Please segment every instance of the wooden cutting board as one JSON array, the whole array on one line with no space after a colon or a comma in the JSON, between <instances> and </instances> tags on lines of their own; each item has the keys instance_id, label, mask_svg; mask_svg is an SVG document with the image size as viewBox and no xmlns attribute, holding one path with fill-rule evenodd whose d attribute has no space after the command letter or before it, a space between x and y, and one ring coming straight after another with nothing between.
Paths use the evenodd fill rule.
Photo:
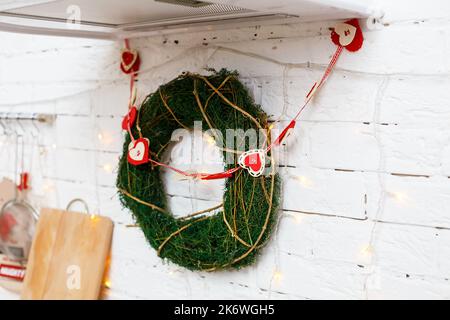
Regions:
<instances>
[{"instance_id":1,"label":"wooden cutting board","mask_svg":"<svg viewBox=\"0 0 450 320\"><path fill-rule=\"evenodd\" d=\"M21 299L70 300L91 300L99 298L106 262L110 252L113 224L109 218L100 216L91 216L86 214L54 209L43 209L40 215L31 249L22 291Z\"/></svg>"}]
</instances>

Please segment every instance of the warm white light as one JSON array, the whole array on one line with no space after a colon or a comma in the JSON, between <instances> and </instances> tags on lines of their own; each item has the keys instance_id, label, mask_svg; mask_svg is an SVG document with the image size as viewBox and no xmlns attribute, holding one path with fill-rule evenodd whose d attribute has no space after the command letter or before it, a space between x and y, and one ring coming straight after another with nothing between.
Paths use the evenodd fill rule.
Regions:
<instances>
[{"instance_id":1,"label":"warm white light","mask_svg":"<svg viewBox=\"0 0 450 320\"><path fill-rule=\"evenodd\" d=\"M112 165L108 163L108 164L103 165L103 170L107 172L107 173L111 173L113 170L113 169Z\"/></svg>"},{"instance_id":2,"label":"warm white light","mask_svg":"<svg viewBox=\"0 0 450 320\"><path fill-rule=\"evenodd\" d=\"M279 271L275 271L273 275L273 279L277 282L280 282L282 280L283 276L281 272Z\"/></svg>"},{"instance_id":3,"label":"warm white light","mask_svg":"<svg viewBox=\"0 0 450 320\"><path fill-rule=\"evenodd\" d=\"M55 149L57 148L57 145L56 144L52 144L52 148Z\"/></svg>"},{"instance_id":4,"label":"warm white light","mask_svg":"<svg viewBox=\"0 0 450 320\"><path fill-rule=\"evenodd\" d=\"M398 201L403 203L404 201L405 203L408 198L407 194L402 192L388 192L388 194Z\"/></svg>"},{"instance_id":5,"label":"warm white light","mask_svg":"<svg viewBox=\"0 0 450 320\"><path fill-rule=\"evenodd\" d=\"M297 176L296 178L300 183L303 187L308 188L310 188L312 185L312 181L308 178L304 176Z\"/></svg>"},{"instance_id":6,"label":"warm white light","mask_svg":"<svg viewBox=\"0 0 450 320\"><path fill-rule=\"evenodd\" d=\"M216 143L214 137L208 135L206 138L207 142L211 145L215 145Z\"/></svg>"},{"instance_id":7,"label":"warm white light","mask_svg":"<svg viewBox=\"0 0 450 320\"><path fill-rule=\"evenodd\" d=\"M111 288L111 281L110 280L107 280L104 282L104 286L109 289Z\"/></svg>"},{"instance_id":8,"label":"warm white light","mask_svg":"<svg viewBox=\"0 0 450 320\"><path fill-rule=\"evenodd\" d=\"M295 223L299 224L300 222L301 224L302 219L303 219L301 215L299 214L301 213L289 213L290 216L294 219Z\"/></svg>"},{"instance_id":9,"label":"warm white light","mask_svg":"<svg viewBox=\"0 0 450 320\"><path fill-rule=\"evenodd\" d=\"M97 136L99 141L103 144L105 145L109 145L114 142L114 136L107 132L99 132Z\"/></svg>"},{"instance_id":10,"label":"warm white light","mask_svg":"<svg viewBox=\"0 0 450 320\"><path fill-rule=\"evenodd\" d=\"M364 256L369 257L373 255L373 253L374 249L373 249L372 245L368 244L366 245L362 248L361 253Z\"/></svg>"}]
</instances>

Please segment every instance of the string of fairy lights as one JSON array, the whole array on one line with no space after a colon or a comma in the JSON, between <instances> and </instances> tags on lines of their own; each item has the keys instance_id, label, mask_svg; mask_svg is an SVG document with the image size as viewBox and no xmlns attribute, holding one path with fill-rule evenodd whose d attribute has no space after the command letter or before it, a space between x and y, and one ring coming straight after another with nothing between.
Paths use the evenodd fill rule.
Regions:
<instances>
[{"instance_id":1,"label":"string of fairy lights","mask_svg":"<svg viewBox=\"0 0 450 320\"><path fill-rule=\"evenodd\" d=\"M359 250L356 254L361 256L364 259L370 261L375 252L373 244L374 239L370 239L367 244L362 244ZM314 184L312 179L304 175L297 175L293 178L304 188L310 189L313 188ZM275 285L280 285L284 278L284 274L280 268L277 265L273 270L272 279ZM398 192L388 192L387 194L400 203L404 203L408 197L406 193L397 191ZM299 224L303 222L304 218L309 213L295 212L287 212L287 215L292 216L296 224ZM287 108L287 103L284 102L283 110L276 121L275 121L270 125L270 129L273 129L277 121L279 121L284 116L286 116ZM110 163L105 163L102 167L105 172L110 173L113 171L113 165ZM285 66L283 74L283 78L287 77L288 71L292 66L280 62L279 64ZM102 143L106 143L105 135L106 133L103 131L98 133L98 140ZM206 136L205 139L208 144L213 145L216 143L214 137L210 136ZM172 270L168 272L171 277L179 270ZM111 288L111 281L107 279L105 286ZM239 50L233 49L233 53L239 53L243 55L247 55L243 52L236 52ZM288 147L289 142L285 142L283 146L286 150ZM285 90L283 90L284 97L283 102L287 100ZM374 225L378 222L374 219ZM252 58L258 58L253 55L252 53ZM208 182L202 181L203 184ZM345 71L348 72L352 71Z\"/></svg>"},{"instance_id":2,"label":"string of fairy lights","mask_svg":"<svg viewBox=\"0 0 450 320\"><path fill-rule=\"evenodd\" d=\"M287 101L286 79L288 78L289 70L297 68L321 69L325 66L310 64L293 64L280 62L270 59L270 63L279 65L283 67L283 109L278 118L271 126L271 130L282 117L287 115L288 104ZM97 142L102 146L106 146L116 142L115 134L104 129L96 128L96 132ZM371 260L375 252L374 245L374 237L372 233L368 242L361 244L358 254L369 261ZM401 191L387 191L381 190L382 194L380 197L386 196L390 197L400 204L405 204L409 199L408 193ZM222 50L233 53L238 55L250 57L254 59L260 59L267 62L267 58L256 54L250 54L234 49L230 49L217 47L214 53L215 55ZM294 178L302 188L311 189L315 187L313 179L305 175L295 175ZM55 151L59 148L55 142L49 145L43 145L39 141L39 158L46 156L50 151ZM280 219L284 217L289 216L293 218L296 224L302 224L307 213L287 211L285 215L281 215ZM285 279L284 274L279 266L275 266L272 276L272 279L275 285L280 285ZM108 161L98 165L105 173L110 174L114 172L116 164ZM55 186L48 180L52 179L47 179L42 185L42 191L46 194L55 192ZM211 136L204 138L208 144L215 145L215 139ZM110 279L106 279L103 284L107 288L111 288L112 284ZM150 73L155 68L159 66L155 66L140 73L141 78L143 74ZM289 149L289 141L283 143L283 148ZM178 269L168 271L170 276L173 276ZM41 174L44 174L44 166L40 164ZM374 227L378 221L377 215L373 221ZM92 214L91 219L95 220L96 216ZM168 62L164 62L164 64L171 63L170 59ZM8 143L6 139L2 143ZM345 70L350 74L352 71ZM201 183L208 183L206 180ZM208 60L212 60L212 55ZM335 71L339 71L338 67ZM205 67L208 67L206 62ZM175 57L172 62L176 60Z\"/></svg>"}]
</instances>

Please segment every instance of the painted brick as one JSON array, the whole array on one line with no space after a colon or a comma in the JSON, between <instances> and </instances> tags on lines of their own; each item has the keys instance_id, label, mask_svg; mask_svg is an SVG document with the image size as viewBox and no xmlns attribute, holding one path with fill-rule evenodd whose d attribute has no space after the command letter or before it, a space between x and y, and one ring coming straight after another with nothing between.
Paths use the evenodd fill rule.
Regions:
<instances>
[{"instance_id":1,"label":"painted brick","mask_svg":"<svg viewBox=\"0 0 450 320\"><path fill-rule=\"evenodd\" d=\"M283 187L280 223L270 242L255 265L236 272L202 273L187 271L157 257L139 228L128 226L134 224L132 214L120 204L115 184L118 157L121 153L123 140L120 123L127 109L129 90L128 78L118 70L118 55L123 44L105 41L31 36L0 33L0 112L40 112L58 114L58 119L53 126L40 126L39 140L27 133L33 128L26 124L26 169L30 170L32 187L29 201L38 208L46 206L64 208L71 199L80 197L86 200L91 210L111 217L115 223L110 274L111 288L103 292L106 299L325 299L329 298L346 299L450 299L449 204L450 148L448 75L450 71L450 33L448 1L438 0L432 5L419 0L380 1L379 5L386 13L386 25L381 31L365 31L366 42L360 53L343 53L334 72L320 93L302 115L293 134L285 142L277 156ZM205 67L236 69L253 98L277 122L273 131L281 129L302 103L312 84L319 79L335 48L329 41L329 29L336 21L266 26L153 36L132 40L132 45L140 50L143 62L138 87L138 101L184 71L203 72ZM177 217L221 203L224 182L204 183L182 180L171 173L164 173L170 207ZM14 177L14 136L3 132L0 141L0 171L2 176ZM199 154L189 148L189 161L176 164L183 168L210 171L221 171L223 163L192 165ZM17 297L0 289L0 298L9 299ZM373 247L370 254L362 250L370 243ZM17 128L13 122L6 127Z\"/></svg>"},{"instance_id":2,"label":"painted brick","mask_svg":"<svg viewBox=\"0 0 450 320\"><path fill-rule=\"evenodd\" d=\"M280 252L277 259L274 259L274 255L267 253L262 257L263 263L258 269L258 282L261 287L270 290L288 293L293 292L298 295L313 299L361 299L364 297L363 290L365 278L365 270L357 265L341 262L337 263L333 261L313 260L303 258L290 254ZM272 263L268 263L267 259L273 260ZM274 260L278 260L275 264Z\"/></svg>"},{"instance_id":3,"label":"painted brick","mask_svg":"<svg viewBox=\"0 0 450 320\"><path fill-rule=\"evenodd\" d=\"M408 274L447 277L449 273L447 268L448 264L448 249L443 245L448 238L449 230L440 230L433 228L415 226L380 223L376 225L374 240L374 253L376 265L393 271Z\"/></svg>"},{"instance_id":4,"label":"painted brick","mask_svg":"<svg viewBox=\"0 0 450 320\"><path fill-rule=\"evenodd\" d=\"M311 168L306 165L303 165L298 168L287 168L280 171L283 177L283 200L282 207L286 210L308 212L331 215L351 217L359 219L365 219L366 213L366 196L367 192L363 175L357 172L351 173Z\"/></svg>"},{"instance_id":5,"label":"painted brick","mask_svg":"<svg viewBox=\"0 0 450 320\"><path fill-rule=\"evenodd\" d=\"M367 187L369 186L367 199L367 211L370 218L388 222L413 224L434 227L450 228L450 217L444 208L447 206L450 200L448 195L450 186L450 180L446 177L432 177L396 176L388 174L381 174L369 173L365 175ZM383 187L384 193L380 193L379 177L383 182Z\"/></svg>"},{"instance_id":6,"label":"painted brick","mask_svg":"<svg viewBox=\"0 0 450 320\"><path fill-rule=\"evenodd\" d=\"M383 299L397 300L401 299L414 300L431 300L448 299L450 295L450 286L447 280L443 280L429 277L417 276L413 276L402 274L397 274L378 268L373 276L377 279L378 286L368 289L367 296L370 299Z\"/></svg>"},{"instance_id":7,"label":"painted brick","mask_svg":"<svg viewBox=\"0 0 450 320\"><path fill-rule=\"evenodd\" d=\"M310 123L302 125L306 128L310 156L311 156L311 165L321 168L376 171L379 166L379 147L376 139L373 134L373 125L346 123L336 123L320 122L318 123Z\"/></svg>"}]
</instances>

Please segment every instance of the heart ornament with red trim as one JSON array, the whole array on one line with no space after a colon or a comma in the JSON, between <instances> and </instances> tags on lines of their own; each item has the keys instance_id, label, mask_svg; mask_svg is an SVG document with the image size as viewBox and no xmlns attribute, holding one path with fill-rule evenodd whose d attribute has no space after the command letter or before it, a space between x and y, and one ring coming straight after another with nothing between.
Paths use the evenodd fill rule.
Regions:
<instances>
[{"instance_id":1,"label":"heart ornament with red trim","mask_svg":"<svg viewBox=\"0 0 450 320\"><path fill-rule=\"evenodd\" d=\"M339 36L339 41L340 45L344 46L344 47L352 43L353 39L355 38L356 32L356 27L346 23L341 23L336 26L334 30Z\"/></svg>"},{"instance_id":2,"label":"heart ornament with red trim","mask_svg":"<svg viewBox=\"0 0 450 320\"><path fill-rule=\"evenodd\" d=\"M136 120L137 116L137 109L134 105L133 107L131 107L128 113L123 119L122 124L122 128L123 130L127 130L133 126Z\"/></svg>"},{"instance_id":3,"label":"heart ornament with red trim","mask_svg":"<svg viewBox=\"0 0 450 320\"><path fill-rule=\"evenodd\" d=\"M264 171L265 167L265 150L259 149L253 149L255 150L250 150L241 154L239 158L238 163L244 169L248 170L249 174L254 177L258 177L262 175Z\"/></svg>"},{"instance_id":4,"label":"heart ornament with red trim","mask_svg":"<svg viewBox=\"0 0 450 320\"><path fill-rule=\"evenodd\" d=\"M122 52L121 59L121 66L120 64L121 69L124 73L129 74L132 72L136 72L139 70L140 64L140 58L138 52L135 50L128 49L124 49Z\"/></svg>"},{"instance_id":5,"label":"heart ornament with red trim","mask_svg":"<svg viewBox=\"0 0 450 320\"><path fill-rule=\"evenodd\" d=\"M343 23L339 23L339 24L335 26L331 34L331 39L336 45L344 47L348 50L353 52L358 50L362 47L363 41L363 35L359 23L357 19L352 19Z\"/></svg>"},{"instance_id":6,"label":"heart ornament with red trim","mask_svg":"<svg viewBox=\"0 0 450 320\"><path fill-rule=\"evenodd\" d=\"M140 138L133 141L131 141L128 147L128 154L127 159L130 164L135 165L139 165L147 163L149 160L149 140L146 138Z\"/></svg>"}]
</instances>

